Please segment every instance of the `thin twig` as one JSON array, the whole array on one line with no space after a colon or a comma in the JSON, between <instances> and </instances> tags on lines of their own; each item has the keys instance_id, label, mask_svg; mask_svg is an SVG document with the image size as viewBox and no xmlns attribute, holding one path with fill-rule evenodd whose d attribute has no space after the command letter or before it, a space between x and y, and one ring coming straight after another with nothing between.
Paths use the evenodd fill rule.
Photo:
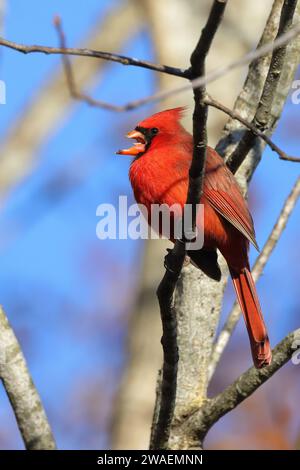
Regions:
<instances>
[{"instance_id":1,"label":"thin twig","mask_svg":"<svg viewBox=\"0 0 300 470\"><path fill-rule=\"evenodd\" d=\"M62 60L65 72L66 79L68 88L71 96L76 100L84 102L93 107L97 107L111 111L118 112L122 112L126 110L123 106L114 105L103 101L95 99L87 94L82 92L77 89L72 66L71 62L67 54L62 54ZM57 14L54 19L54 25L58 34L59 39L60 43L60 48L66 50L66 40L64 30L63 30L61 18Z\"/></svg>"},{"instance_id":2,"label":"thin twig","mask_svg":"<svg viewBox=\"0 0 300 470\"><path fill-rule=\"evenodd\" d=\"M85 48L67 48L36 45L26 45L7 40L0 36L0 45L17 51L25 54L34 53L43 53L49 55L57 55L55 54L78 56L101 59L126 65L140 67L163 73L180 77L187 78L188 71L182 69L160 64L156 64L149 61L141 60L134 58L112 53L101 51Z\"/></svg>"},{"instance_id":3,"label":"thin twig","mask_svg":"<svg viewBox=\"0 0 300 470\"><path fill-rule=\"evenodd\" d=\"M280 159L295 162L300 162L300 158L289 156L275 144L273 143L271 139L262 132L251 123L238 114L231 110L221 103L211 97L211 96L207 95L203 98L203 102L207 105L220 110L232 118L239 121L253 133L264 140L270 147L274 151L279 155ZM115 105L99 100L95 99L88 95L82 92L77 90L71 63L67 55L63 55L62 58L69 90L72 97L77 100L85 102L94 107L99 107L99 108L117 112L124 112L124 106ZM55 16L54 22L60 41L60 47L64 49L66 48L66 42L61 20L59 16ZM198 71L198 75L204 75L203 71Z\"/></svg>"},{"instance_id":4,"label":"thin twig","mask_svg":"<svg viewBox=\"0 0 300 470\"><path fill-rule=\"evenodd\" d=\"M271 364L267 367L259 370L252 367L242 374L237 380L218 395L206 402L200 410L193 414L183 425L189 432L193 432L195 443L202 442L211 427L223 416L238 406L242 402L252 394L264 383L269 379L285 364L292 358L298 343L294 341L300 337L300 328L285 337L273 350L273 359Z\"/></svg>"},{"instance_id":5,"label":"thin twig","mask_svg":"<svg viewBox=\"0 0 300 470\"><path fill-rule=\"evenodd\" d=\"M190 81L190 85L183 85L170 89L156 93L148 97L129 102L123 106L127 109L134 109L143 105L160 101L162 100L189 90L191 85L194 89L212 82L224 76L228 73L235 69L245 65L255 60L292 41L300 32L300 23L299 23L286 33L279 38L266 44L259 48L244 55L243 57L213 71L208 73L204 76Z\"/></svg>"},{"instance_id":6,"label":"thin twig","mask_svg":"<svg viewBox=\"0 0 300 470\"><path fill-rule=\"evenodd\" d=\"M34 385L24 357L17 339L2 308L0 306L0 377L13 409L20 432L27 450L53 450L56 446L48 420L39 395Z\"/></svg>"},{"instance_id":7,"label":"thin twig","mask_svg":"<svg viewBox=\"0 0 300 470\"><path fill-rule=\"evenodd\" d=\"M204 175L204 171L206 158L207 138L207 121L208 107L204 100L206 93L205 84L194 89L194 100L195 104L193 116L193 156L191 166L189 172L189 184L187 200L187 204L192 204L193 209L192 216L192 227L186 227L190 232L194 232L196 223L196 208L201 198ZM227 1L221 0L214 0L207 23L203 29L198 43L191 57L191 74L192 78L201 76L205 76L205 63L207 55L209 51L216 32L222 20Z\"/></svg>"},{"instance_id":8,"label":"thin twig","mask_svg":"<svg viewBox=\"0 0 300 470\"><path fill-rule=\"evenodd\" d=\"M155 449L167 448L175 402L176 392L178 353L177 346L177 329L176 314L173 307L173 296L185 257L185 239L181 240L176 240L174 248L168 254L165 259L166 271L157 291L163 330L162 342L164 355L159 411L157 421L153 424L150 448ZM187 203L196 208L201 195L206 153L206 132L207 106L202 102L205 95L205 89L203 85L194 90L195 106L193 117L193 128L194 150L189 175L189 183L187 199ZM203 75L205 71L205 60L216 32L221 22L226 4L226 1L215 0L209 15L206 25L202 31L199 41L191 57L191 76ZM193 212L192 230L194 229L196 218L196 209Z\"/></svg>"},{"instance_id":9,"label":"thin twig","mask_svg":"<svg viewBox=\"0 0 300 470\"><path fill-rule=\"evenodd\" d=\"M300 158L291 156L287 154L282 150L265 134L256 127L253 123L246 120L241 115L230 109L221 103L210 96L207 95L204 100L207 105L218 109L226 114L232 118L240 122L254 134L262 139L268 144L270 148L278 154L280 159L292 162L300 162Z\"/></svg>"},{"instance_id":10,"label":"thin twig","mask_svg":"<svg viewBox=\"0 0 300 470\"><path fill-rule=\"evenodd\" d=\"M248 121L238 114L210 96L207 95L203 98L203 102L207 105L218 109L234 119L238 120L254 134L264 140L270 147L274 151L279 155L280 159L293 162L300 162L300 158L289 156L282 150L267 136L257 128L256 128L254 124ZM77 90L71 63L67 55L63 55L62 58L66 76L68 88L72 97L77 100L82 101L94 107L99 107L99 108L117 112L122 112L125 110L123 106L114 105L94 98L82 92ZM54 22L60 41L60 47L66 49L66 42L61 20L59 16L55 16Z\"/></svg>"},{"instance_id":11,"label":"thin twig","mask_svg":"<svg viewBox=\"0 0 300 470\"><path fill-rule=\"evenodd\" d=\"M47 79L30 98L30 103L22 108L13 120L7 131L2 137L0 145L0 192L2 201L12 185L14 185L30 172L31 168L39 157L39 149L66 118L73 103L66 88L64 69L57 66L47 75ZM139 13L136 8L134 0L129 0L125 2L116 2L115 6L108 9L107 13L96 20L94 25L88 32L87 36L84 40L88 48L95 48L98 43L103 49L111 51L118 50L134 35L140 30ZM83 57L74 57L72 61L73 69L81 72L76 78L77 86L82 89L100 74L102 78L112 62L96 60L90 60ZM36 123L33 130L32 122ZM4 52L2 47L1 55Z\"/></svg>"},{"instance_id":12,"label":"thin twig","mask_svg":"<svg viewBox=\"0 0 300 470\"><path fill-rule=\"evenodd\" d=\"M252 123L256 128L263 132L266 132L271 124L271 110L274 97L283 69L287 45L285 44L273 51L269 69L265 82L261 97L254 117ZM234 174L246 157L249 151L255 143L256 136L248 129L242 139L227 160L227 164ZM290 31L295 10L298 0L285 0L282 8L281 13L278 31L275 42Z\"/></svg>"},{"instance_id":13,"label":"thin twig","mask_svg":"<svg viewBox=\"0 0 300 470\"><path fill-rule=\"evenodd\" d=\"M300 177L299 177L293 187L287 199L286 200L278 218L261 252L256 261L252 270L253 279L256 283L263 271L286 226L289 218L295 206L300 195ZM217 340L216 341L212 351L211 362L208 373L210 378L212 377L223 353L225 348L240 317L241 311L236 301Z\"/></svg>"},{"instance_id":14,"label":"thin twig","mask_svg":"<svg viewBox=\"0 0 300 470\"><path fill-rule=\"evenodd\" d=\"M220 110L232 118L239 121L253 133L264 140L270 147L274 151L279 155L280 159L295 162L300 162L300 158L289 156L275 144L273 143L271 139L262 132L251 123L238 114L231 110L221 103L211 97L211 96L207 95L203 98L203 102L207 105ZM68 88L71 96L75 99L86 103L91 106L116 112L124 112L124 106L114 105L94 98L82 92L77 90L71 63L67 55L63 55L62 58L66 76ZM61 20L59 16L55 16L54 22L60 41L60 47L66 49L66 42ZM198 71L198 75L203 75L203 72Z\"/></svg>"},{"instance_id":15,"label":"thin twig","mask_svg":"<svg viewBox=\"0 0 300 470\"><path fill-rule=\"evenodd\" d=\"M194 89L208 84L225 75L235 69L245 65L291 42L300 32L300 22L290 30L273 41L270 42L257 49L246 54L242 57L205 75L192 80L188 84L179 86L174 88L159 92L145 98L129 102L123 105L119 109L124 111L131 110L146 104L160 101L183 92L190 90L190 85ZM30 46L13 42L0 37L0 45L24 53L36 53L77 55L95 58L100 58L120 63L124 65L133 65L184 78L189 80L190 69L178 69L168 66L156 64L149 62L127 57L89 49L64 48L60 48L41 46L36 45ZM106 103L107 107L114 108L114 105L110 105Z\"/></svg>"}]
</instances>

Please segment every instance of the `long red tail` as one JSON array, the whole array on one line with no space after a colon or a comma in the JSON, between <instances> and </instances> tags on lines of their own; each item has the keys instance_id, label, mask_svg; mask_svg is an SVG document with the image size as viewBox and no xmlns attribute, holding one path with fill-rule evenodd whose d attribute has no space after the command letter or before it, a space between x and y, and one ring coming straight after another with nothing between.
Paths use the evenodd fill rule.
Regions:
<instances>
[{"instance_id":1,"label":"long red tail","mask_svg":"<svg viewBox=\"0 0 300 470\"><path fill-rule=\"evenodd\" d=\"M239 303L242 311L248 332L254 364L256 368L261 368L270 364L272 359L272 354L265 324L263 318L254 282L250 271L248 268L244 268L241 272L237 273L231 268L230 271L237 297Z\"/></svg>"}]
</instances>

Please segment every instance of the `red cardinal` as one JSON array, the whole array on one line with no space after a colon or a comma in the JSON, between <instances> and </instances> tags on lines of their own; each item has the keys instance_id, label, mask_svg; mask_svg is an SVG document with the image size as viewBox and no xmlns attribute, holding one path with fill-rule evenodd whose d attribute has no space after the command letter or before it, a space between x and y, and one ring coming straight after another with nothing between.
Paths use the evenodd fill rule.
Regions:
<instances>
[{"instance_id":1,"label":"red cardinal","mask_svg":"<svg viewBox=\"0 0 300 470\"><path fill-rule=\"evenodd\" d=\"M253 279L250 271L248 255L249 241L257 248L253 223L247 204L234 177L220 156L212 148L208 147L203 192L200 202L204 205L204 245L202 249L187 252L193 263L213 279L220 280L221 274L217 259L216 249L220 250L228 265L239 304L242 310L249 336L254 364L258 369L270 364L272 356L269 341ZM165 204L169 206L178 203L183 207L186 201L188 185L188 173L192 158L193 144L192 136L182 127L180 121L184 108L176 108L157 113L139 123L135 130L128 133L128 137L136 140L135 146L117 153L136 157L131 164L129 174L135 197L137 202L146 205L149 214L152 204Z\"/></svg>"}]
</instances>

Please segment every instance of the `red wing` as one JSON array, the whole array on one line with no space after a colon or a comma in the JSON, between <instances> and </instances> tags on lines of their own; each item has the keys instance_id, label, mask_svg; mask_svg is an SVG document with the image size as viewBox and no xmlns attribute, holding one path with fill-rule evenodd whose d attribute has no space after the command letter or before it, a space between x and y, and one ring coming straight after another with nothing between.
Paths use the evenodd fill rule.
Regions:
<instances>
[{"instance_id":1,"label":"red wing","mask_svg":"<svg viewBox=\"0 0 300 470\"><path fill-rule=\"evenodd\" d=\"M223 159L215 152L212 148L208 147L208 151L203 192L206 198L214 209L218 212L229 222L235 227L258 249L254 230L253 221L246 202L233 175L224 163ZM183 206L185 202L188 188L188 181L186 176L182 177L182 174L187 175L193 147L192 142L186 143L182 146L185 155L190 158L178 159L177 165L171 169L176 178L159 197L159 202L171 205L175 203L179 203Z\"/></svg>"},{"instance_id":2,"label":"red wing","mask_svg":"<svg viewBox=\"0 0 300 470\"><path fill-rule=\"evenodd\" d=\"M228 221L234 226L258 249L258 246L255 238L255 234L252 217L248 209L247 204L233 175L226 166L221 158L213 149L209 149L209 153L205 177L204 190L204 194L211 205L218 212Z\"/></svg>"}]
</instances>

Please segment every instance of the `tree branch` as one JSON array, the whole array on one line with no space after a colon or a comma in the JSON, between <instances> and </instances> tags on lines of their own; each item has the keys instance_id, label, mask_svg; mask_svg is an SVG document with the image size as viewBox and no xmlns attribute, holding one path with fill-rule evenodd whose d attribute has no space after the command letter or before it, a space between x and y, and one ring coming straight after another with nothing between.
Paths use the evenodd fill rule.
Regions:
<instances>
[{"instance_id":1,"label":"tree branch","mask_svg":"<svg viewBox=\"0 0 300 470\"><path fill-rule=\"evenodd\" d=\"M65 74L61 67L56 66L48 75L47 79L29 99L26 105L15 118L1 140L0 147L0 194L2 198L11 188L15 184L28 174L31 168L39 157L41 148L46 141L53 136L72 111L73 102L65 85ZM108 50L119 50L131 37L139 32L142 24L141 13L134 0L129 0L125 2L120 2L114 7L110 8L106 14L96 18L93 28L89 30L82 43L89 48L95 48L102 47ZM91 86L100 76L100 83L107 68L111 63L107 61L88 60L83 57L76 57L72 62L73 68L77 71L76 78L77 85L81 88Z\"/></svg>"},{"instance_id":2,"label":"tree branch","mask_svg":"<svg viewBox=\"0 0 300 470\"><path fill-rule=\"evenodd\" d=\"M294 353L297 346L295 346L295 339L300 337L300 328L285 337L273 350L273 359L271 364L267 367L259 370L252 367L242 374L237 380L218 395L211 399L198 411L191 416L183 426L188 434L192 432L195 443L202 442L210 428L223 416L235 408L258 389L261 385L271 378L280 368L290 360Z\"/></svg>"},{"instance_id":3,"label":"tree branch","mask_svg":"<svg viewBox=\"0 0 300 470\"><path fill-rule=\"evenodd\" d=\"M183 240L176 240L174 248L170 250L165 259L166 271L157 291L163 330L162 344L164 353L160 401L158 405L157 422L153 424L150 448L155 449L167 448L176 395L177 369L178 358L176 313L173 306L173 295L185 258L185 245L186 239L184 234ZM205 94L205 86L194 88L195 107L193 117L193 138L194 142L193 155L189 175L189 181L187 199L186 204L192 204L193 210L192 227L185 227L189 231L194 231L196 222L196 211L198 202L202 193L202 187L206 155L207 135L206 127L207 115L207 106L203 101ZM205 74L205 60L216 32L221 22L226 4L226 1L215 0L208 18L206 25L202 31L199 41L191 57L191 67L190 71L192 77ZM184 220L181 225L184 229Z\"/></svg>"},{"instance_id":4,"label":"tree branch","mask_svg":"<svg viewBox=\"0 0 300 470\"><path fill-rule=\"evenodd\" d=\"M275 144L262 132L253 124L208 95L206 95L203 99L204 104L220 110L232 118L237 120L250 130L255 135L263 139L270 147L274 151L279 155L280 159L293 162L300 162L300 158L289 156ZM85 102L91 106L117 112L123 112L130 109L128 106L119 106L108 103L101 100L97 100L88 95L77 90L71 63L69 60L68 55L63 55L62 58L64 66L68 87L70 94L74 99ZM60 41L60 47L64 49L66 48L65 35L62 26L61 20L59 16L55 16L54 22ZM204 71L198 70L196 76L204 75ZM206 48L209 43L209 38L206 38ZM200 59L194 56L194 61ZM192 75L192 68L188 74Z\"/></svg>"},{"instance_id":5,"label":"tree branch","mask_svg":"<svg viewBox=\"0 0 300 470\"><path fill-rule=\"evenodd\" d=\"M72 48L56 47L37 45L26 45L7 40L1 37L0 40L0 45L25 54L34 53L40 53L56 55L58 54L65 55L80 56L105 60L119 63L123 65L127 65L145 68L151 70L181 77L188 78L186 70L165 65L157 64L147 61L112 53L85 48Z\"/></svg>"},{"instance_id":6,"label":"tree branch","mask_svg":"<svg viewBox=\"0 0 300 470\"><path fill-rule=\"evenodd\" d=\"M205 100L205 84L218 78L234 68L238 67L260 57L269 52L286 44L300 32L300 25L295 26L292 30L282 36L278 36L277 40L264 46L234 62L205 76L204 63L214 35L221 20L226 1L215 0L206 26L203 31L199 42L191 58L192 65L190 69L184 70L104 52L85 49L55 48L47 48L43 46L23 46L0 38L0 45L14 49L24 53L39 52L64 55L66 63L70 63L66 55L77 55L100 58L126 65L133 65L189 79L194 90L195 106L193 121L194 151L190 170L189 187L187 202L196 205L201 195L206 149L206 132L207 104ZM167 446L169 432L176 393L176 379L178 355L176 337L176 321L172 297L185 258L185 240L176 242L174 249L166 256L166 273L158 289L163 327L163 334L164 360L162 393L160 406L158 414L158 422L154 427L153 443L158 443L154 448ZM185 426L194 418L199 422L197 436L204 437L210 427L223 415L239 404L245 397L245 393L249 395L255 390L288 360L288 356L291 352L290 338L288 337L274 349L274 362L265 370L251 372L252 368L244 374L221 394L211 400L189 419ZM188 89L190 85L181 87L124 105L123 109L131 109L146 103L156 101ZM266 96L271 104L275 90L273 81L277 79L275 68L273 68L273 80ZM95 105L96 101L86 95L77 94L74 80L69 86L75 94L83 96L85 101ZM285 5L288 4L284 25L291 12L292 0L286 0ZM107 104L107 109L122 108ZM278 51L277 57L279 62L283 60ZM72 78L72 70L69 66L69 79ZM246 392L240 390L241 380ZM194 229L196 215L194 211L193 224Z\"/></svg>"},{"instance_id":7,"label":"tree branch","mask_svg":"<svg viewBox=\"0 0 300 470\"><path fill-rule=\"evenodd\" d=\"M254 51L251 51L239 59L232 62L225 66L216 69L208 73L204 76L199 77L190 81L190 85L184 85L156 93L148 97L133 101L130 102L125 105L128 109L134 109L143 105L159 101L184 92L189 90L191 85L193 89L206 85L224 76L228 73L235 69L248 64L251 62L260 58L282 46L291 42L300 32L300 23L298 23L289 31L281 36L281 37L258 48Z\"/></svg>"},{"instance_id":8,"label":"tree branch","mask_svg":"<svg viewBox=\"0 0 300 470\"><path fill-rule=\"evenodd\" d=\"M278 218L265 244L252 269L252 275L255 282L259 279L269 259L281 236L287 224L288 220L294 209L300 195L300 177L299 177L293 187L287 199L286 200ZM211 380L216 368L233 332L241 314L240 308L237 302L235 302L233 307L218 338L215 343L212 351L211 362L209 369L209 377Z\"/></svg>"},{"instance_id":9,"label":"tree branch","mask_svg":"<svg viewBox=\"0 0 300 470\"><path fill-rule=\"evenodd\" d=\"M282 160L294 162L300 162L300 158L287 155L284 151L279 148L272 140L256 127L253 123L249 122L241 116L228 108L207 94L203 99L204 104L220 110L232 118L237 120L250 130L252 134L261 138L269 145L271 149L277 153ZM62 58L65 70L68 87L71 95L74 99L82 101L94 107L99 107L99 108L117 112L123 112L130 109L126 106L119 106L108 103L101 100L97 100L88 95L77 90L71 63L69 60L67 55L63 55ZM61 48L66 48L65 37L64 31L63 31L60 17L56 15L54 22L56 28L59 36ZM199 70L197 75L204 75L204 71ZM207 39L206 43L208 46L209 42ZM192 69L190 69L190 74L192 73Z\"/></svg>"},{"instance_id":10,"label":"tree branch","mask_svg":"<svg viewBox=\"0 0 300 470\"><path fill-rule=\"evenodd\" d=\"M193 208L193 215L191 231L195 232L196 218L196 208L202 194L202 190L206 157L207 137L207 131L206 127L208 108L204 100L206 93L205 85L204 84L194 89L194 98L195 104L193 116L193 138L194 144L192 161L189 173L189 184L187 200L187 204L192 204ZM205 61L216 32L222 20L227 0L214 0L212 7L207 23L203 29L198 43L191 57L191 75L192 79L196 77L205 76Z\"/></svg>"},{"instance_id":11,"label":"tree branch","mask_svg":"<svg viewBox=\"0 0 300 470\"><path fill-rule=\"evenodd\" d=\"M82 92L77 89L72 66L71 62L67 54L62 54L62 60L64 68L68 89L70 93L70 96L76 100L84 102L93 107L97 107L111 111L120 112L130 110L131 107L114 105L103 101L95 99L87 94ZM57 31L60 43L60 48L64 50L66 49L66 40L62 25L61 19L57 14L54 19L54 25Z\"/></svg>"},{"instance_id":12,"label":"tree branch","mask_svg":"<svg viewBox=\"0 0 300 470\"><path fill-rule=\"evenodd\" d=\"M189 191L187 201L191 202L198 201L201 194L201 185L203 177L203 170L205 161L206 141L206 125L207 105L204 101L205 91L204 87L206 83L215 79L232 69L257 58L275 48L286 43L298 34L300 29L298 24L290 35L286 34L273 44L269 44L270 50L265 46L252 53L248 54L238 61L233 62L229 65L204 76L204 64L205 56L209 49L211 41L218 25L215 21L221 9L220 5L227 3L222 1L215 1L207 26L202 33L201 38L191 59L192 65L191 69L185 70L153 64L145 61L140 61L123 56L90 50L82 50L66 48L46 48L42 46L24 46L4 40L0 41L2 45L27 53L34 52L57 53L95 57L118 62L127 65L134 65L169 74L189 78L194 77L191 81L195 96L195 108L193 121L194 125L194 149L193 160L190 171ZM160 306L165 310L165 320L166 320L163 340L171 340L166 342L165 360L168 355L171 363L175 357L175 368L177 363L176 324L174 328L174 312L172 312L172 298L175 286L183 264L185 252L185 245L182 241L177 243L172 251L172 257L167 257L167 268L165 276L162 282L165 287L170 302ZM148 99L136 101L132 104L125 105L128 110L150 101L155 101L185 90L189 86L185 86L159 94L154 95ZM165 364L171 366L164 369L163 374L167 379L174 376L174 364ZM90 100L90 104L94 104L94 100L85 97L86 101ZM69 88L76 91L73 82ZM175 330L175 344L172 334ZM165 405L171 410L165 399ZM161 415L162 405L158 414ZM163 391L161 405L163 404ZM167 436L162 436L163 441Z\"/></svg>"},{"instance_id":13,"label":"tree branch","mask_svg":"<svg viewBox=\"0 0 300 470\"><path fill-rule=\"evenodd\" d=\"M17 339L2 308L0 306L0 376L5 390L7 394L17 421L18 426L27 450L52 450L56 448L54 438L44 409L41 400L35 387L27 367L26 362Z\"/></svg>"},{"instance_id":14,"label":"tree branch","mask_svg":"<svg viewBox=\"0 0 300 470\"><path fill-rule=\"evenodd\" d=\"M221 103L210 96L207 95L204 100L207 105L218 109L226 114L232 118L238 121L251 131L252 135L260 137L263 140L268 144L270 148L278 154L280 159L283 160L293 162L300 162L300 158L291 156L287 154L282 150L265 134L256 127L253 123L246 120L241 115L230 109L225 106Z\"/></svg>"},{"instance_id":15,"label":"tree branch","mask_svg":"<svg viewBox=\"0 0 300 470\"><path fill-rule=\"evenodd\" d=\"M300 162L300 158L287 155L284 151L279 148L272 140L256 127L253 123L249 122L241 116L228 108L207 94L203 99L204 104L215 108L225 113L233 119L237 120L250 130L253 134L263 139L270 147L274 151L279 155L280 159L293 162ZM85 102L94 107L99 107L99 108L117 112L123 112L130 109L126 106L119 106L108 103L101 100L97 100L88 95L77 90L71 63L69 60L68 55L63 55L62 58L64 66L68 87L70 94L74 99ZM59 36L61 48L66 48L65 37L60 17L56 15L54 22L56 28ZM197 75L204 75L204 71L199 70ZM205 44L209 44L208 40ZM192 72L190 68L190 70L190 75Z\"/></svg>"},{"instance_id":16,"label":"tree branch","mask_svg":"<svg viewBox=\"0 0 300 470\"><path fill-rule=\"evenodd\" d=\"M191 80L190 79L190 69L177 69L173 67L164 65L156 64L150 62L100 51L96 51L89 49L63 48L58 48L38 45L30 46L13 42L0 37L0 45L24 53L64 54L78 56L82 56L94 58L100 58L110 61L118 62L124 65L132 65L149 69L159 72L184 78L190 80L188 84L180 86L164 91L156 93L148 97L129 102L121 107L116 107L117 110L131 110L146 104L157 102L162 100L189 90L191 85L193 89L195 89L208 84L222 77L233 70L249 63L291 42L300 32L300 22L273 42L267 43L253 51L251 51L240 58L203 76L198 77ZM107 109L114 109L115 105L110 105L106 103ZM219 0L219 3L224 3L224 1Z\"/></svg>"},{"instance_id":17,"label":"tree branch","mask_svg":"<svg viewBox=\"0 0 300 470\"><path fill-rule=\"evenodd\" d=\"M17 426L21 434L26 449L41 450L52 450L56 447L49 423L40 398L32 380L19 344L12 328L9 323L4 311L0 305L0 378L3 385L3 388L7 395L17 422ZM3 16L6 2L0 0L0 28L2 32L4 19ZM3 427L1 434L7 430ZM0 407L3 408L3 403Z\"/></svg>"},{"instance_id":18,"label":"tree branch","mask_svg":"<svg viewBox=\"0 0 300 470\"><path fill-rule=\"evenodd\" d=\"M217 285L192 268L185 268L184 273L184 282L179 282L175 302L176 311L180 313L178 320L178 328L181 333L178 337L179 346L184 348L180 356L178 375L181 381L176 400L176 405L169 442L169 447L173 449L199 449L204 444L196 437L196 432L192 425L187 429L184 425L195 412L205 406L207 399L207 393L208 379L207 374L214 336L221 304L221 300L225 285L225 278ZM235 104L235 110L242 114L245 118L250 119L254 114L269 67L270 57L267 56L250 64L249 72L242 90ZM273 131L280 115L299 61L299 37L288 48L286 61L279 88L276 94L272 111L273 122L268 135ZM260 42L259 48L263 47L273 41L277 31L282 5L282 0L275 0ZM259 161L264 147L264 142L260 142L251 151L251 157L245 161L238 174L239 183L245 188ZM227 154L227 149L236 144L240 137L240 123L231 119L226 127L222 141L223 145L223 153ZM209 301L202 297L200 303L198 299L203 295L204 288ZM204 337L198 327L199 323L205 333ZM299 7L297 7L297 23L299 20ZM191 374L195 374L200 379L196 381ZM190 291L193 282L193 292ZM197 353L193 354L196 348Z\"/></svg>"},{"instance_id":19,"label":"tree branch","mask_svg":"<svg viewBox=\"0 0 300 470\"><path fill-rule=\"evenodd\" d=\"M270 117L270 110L271 110L274 97L281 75L283 69L287 46L286 44L279 48L276 48L273 52L269 69L265 82L261 97L252 122L255 128L265 132L271 124ZM243 138L228 159L227 164L234 174L238 168L246 157L249 151L255 143L256 136L248 130L243 137ZM282 8L281 13L278 31L275 42L290 30L295 10L297 4L297 0L285 0Z\"/></svg>"}]
</instances>

